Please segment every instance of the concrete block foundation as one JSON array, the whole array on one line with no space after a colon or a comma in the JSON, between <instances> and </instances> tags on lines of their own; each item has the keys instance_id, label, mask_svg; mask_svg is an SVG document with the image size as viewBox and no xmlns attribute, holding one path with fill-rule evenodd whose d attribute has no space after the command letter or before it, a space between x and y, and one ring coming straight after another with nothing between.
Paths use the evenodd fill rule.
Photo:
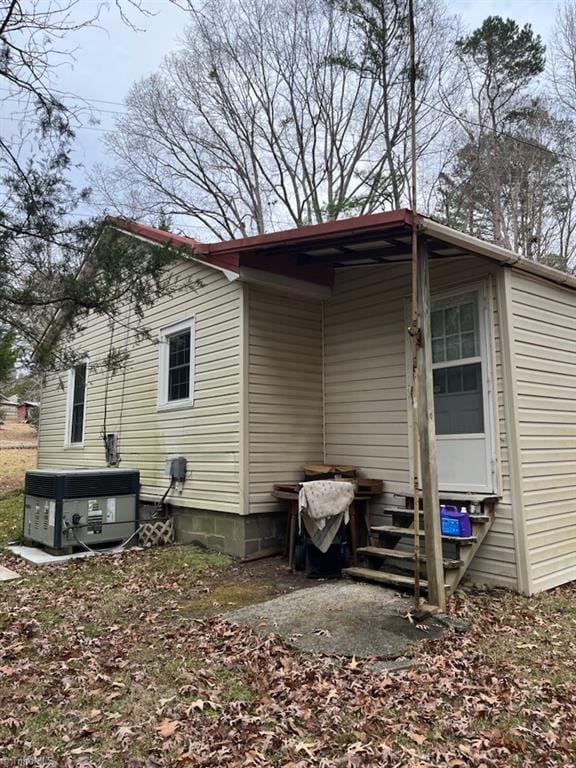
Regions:
<instances>
[{"instance_id":1,"label":"concrete block foundation","mask_svg":"<svg viewBox=\"0 0 576 768\"><path fill-rule=\"evenodd\" d=\"M222 552L238 558L252 557L284 547L286 534L286 515L282 513L263 513L244 516L228 513L172 507L174 519L176 540L180 543L197 543L210 549Z\"/></svg>"}]
</instances>

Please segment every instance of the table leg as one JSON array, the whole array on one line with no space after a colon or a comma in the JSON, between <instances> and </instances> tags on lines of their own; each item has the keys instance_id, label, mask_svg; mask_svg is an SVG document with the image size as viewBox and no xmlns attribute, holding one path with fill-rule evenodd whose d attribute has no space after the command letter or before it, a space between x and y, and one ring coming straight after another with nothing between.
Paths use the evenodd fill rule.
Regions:
<instances>
[{"instance_id":1,"label":"table leg","mask_svg":"<svg viewBox=\"0 0 576 768\"><path fill-rule=\"evenodd\" d=\"M294 568L294 560L296 536L296 532L298 512L298 506L296 501L291 501L289 507L289 539L288 562L288 567L290 572L293 572Z\"/></svg>"},{"instance_id":2,"label":"table leg","mask_svg":"<svg viewBox=\"0 0 576 768\"><path fill-rule=\"evenodd\" d=\"M365 498L364 505L364 522L366 534L366 543L368 546L372 545L371 534L370 504L370 500Z\"/></svg>"},{"instance_id":3,"label":"table leg","mask_svg":"<svg viewBox=\"0 0 576 768\"><path fill-rule=\"evenodd\" d=\"M355 503L352 503L349 508L350 522L350 547L351 559L353 566L357 565L357 524L356 507Z\"/></svg>"}]
</instances>

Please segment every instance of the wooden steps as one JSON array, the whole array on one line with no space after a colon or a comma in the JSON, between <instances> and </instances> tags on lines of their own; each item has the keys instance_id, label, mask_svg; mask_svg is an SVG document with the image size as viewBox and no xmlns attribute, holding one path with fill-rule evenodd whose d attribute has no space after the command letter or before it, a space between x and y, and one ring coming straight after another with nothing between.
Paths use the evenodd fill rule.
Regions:
<instances>
[{"instance_id":1,"label":"wooden steps","mask_svg":"<svg viewBox=\"0 0 576 768\"><path fill-rule=\"evenodd\" d=\"M371 541L368 546L359 547L356 554L366 562L343 570L344 574L351 578L409 590L414 588L414 552L396 548L403 539L414 539L415 534L413 526L414 510L392 506L384 509L384 513L391 516L395 524L370 526L371 538L379 538L381 546L375 546ZM494 502L489 498L486 504L481 505L480 514L470 515L473 535L468 537L461 537L442 535L441 540L444 553L442 562L447 596L452 594L467 571L492 525L494 517ZM426 554L422 552L419 558L424 574L419 580L423 592L427 592L426 565ZM418 541L423 542L425 537L422 511L420 514L422 523Z\"/></svg>"},{"instance_id":2,"label":"wooden steps","mask_svg":"<svg viewBox=\"0 0 576 768\"><path fill-rule=\"evenodd\" d=\"M343 573L352 578L369 581L373 581L386 584L409 587L414 585L414 579L408 576L380 571L378 570L360 567L351 567L343 569ZM423 589L427 589L427 582L421 579L420 584Z\"/></svg>"},{"instance_id":3,"label":"wooden steps","mask_svg":"<svg viewBox=\"0 0 576 768\"><path fill-rule=\"evenodd\" d=\"M357 549L357 554L369 557L384 559L387 558L414 562L414 553L412 552L373 546L366 546ZM443 559L444 568L448 570L461 567L465 562L460 559L447 559ZM427 558L423 552L419 558L420 562L425 563Z\"/></svg>"},{"instance_id":4,"label":"wooden steps","mask_svg":"<svg viewBox=\"0 0 576 768\"><path fill-rule=\"evenodd\" d=\"M351 567L343 569L343 573L352 578L368 581L372 581L385 584L406 587L413 587L414 583L413 577L401 574L360 567ZM423 589L427 589L427 581L421 578L420 585Z\"/></svg>"},{"instance_id":5,"label":"wooden steps","mask_svg":"<svg viewBox=\"0 0 576 768\"><path fill-rule=\"evenodd\" d=\"M414 537L415 533L412 528L390 525L385 525L381 526L372 526L371 531L372 533L393 535L401 537ZM476 536L466 537L459 537L442 535L442 541L455 543L461 546L470 546L476 542L477 540ZM423 529L419 531L419 537L424 537L425 533Z\"/></svg>"},{"instance_id":6,"label":"wooden steps","mask_svg":"<svg viewBox=\"0 0 576 768\"><path fill-rule=\"evenodd\" d=\"M414 519L414 511L409 509L405 509L388 507L383 510L383 514L389 514L393 516L398 516L412 520ZM473 515L469 515L472 524L477 523L486 523L490 521L490 515L475 514ZM424 514L421 510L419 514L421 520L423 518Z\"/></svg>"}]
</instances>

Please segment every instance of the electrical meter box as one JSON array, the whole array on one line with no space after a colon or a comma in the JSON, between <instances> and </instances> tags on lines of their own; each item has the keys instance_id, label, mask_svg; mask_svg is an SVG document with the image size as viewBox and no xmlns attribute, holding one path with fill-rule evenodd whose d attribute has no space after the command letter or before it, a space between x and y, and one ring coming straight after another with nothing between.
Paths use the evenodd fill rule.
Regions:
<instances>
[{"instance_id":1,"label":"electrical meter box","mask_svg":"<svg viewBox=\"0 0 576 768\"><path fill-rule=\"evenodd\" d=\"M23 529L24 539L54 550L69 550L76 547L110 544L126 540L136 531L138 523L139 471L126 469L78 469L52 470L46 469L26 472Z\"/></svg>"}]
</instances>

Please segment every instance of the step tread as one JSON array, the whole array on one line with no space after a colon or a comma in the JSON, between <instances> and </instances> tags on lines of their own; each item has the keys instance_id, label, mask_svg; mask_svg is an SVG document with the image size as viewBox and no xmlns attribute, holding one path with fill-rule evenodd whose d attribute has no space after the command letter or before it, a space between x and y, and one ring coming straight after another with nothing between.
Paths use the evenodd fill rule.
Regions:
<instances>
[{"instance_id":1,"label":"step tread","mask_svg":"<svg viewBox=\"0 0 576 768\"><path fill-rule=\"evenodd\" d=\"M478 493L468 493L446 492L440 490L438 495L441 502L464 501L489 502L498 502L502 497L494 494ZM406 493L394 493L394 496L398 498L413 499L415 495L411 492ZM420 498L423 492L420 491Z\"/></svg>"},{"instance_id":2,"label":"step tread","mask_svg":"<svg viewBox=\"0 0 576 768\"><path fill-rule=\"evenodd\" d=\"M401 560L414 561L414 556L413 552L406 552L404 551L373 546L368 546L357 548L357 554L363 554L375 557L388 557ZM464 565L464 561L457 559L451 559L447 558L442 561L446 569L453 569L458 568ZM421 553L420 558L421 562L426 562L426 556Z\"/></svg>"},{"instance_id":3,"label":"step tread","mask_svg":"<svg viewBox=\"0 0 576 768\"><path fill-rule=\"evenodd\" d=\"M412 518L414 517L414 511L409 509L391 507L387 507L382 510L383 514L390 514L392 515L397 514ZM470 514L469 517L473 523L489 523L491 519L489 515L475 514ZM420 510L420 519L425 514Z\"/></svg>"},{"instance_id":4,"label":"step tread","mask_svg":"<svg viewBox=\"0 0 576 768\"><path fill-rule=\"evenodd\" d=\"M359 567L350 567L343 569L343 573L351 577L391 584L410 586L414 585L414 577ZM420 586L425 589L428 587L426 580L420 579Z\"/></svg>"},{"instance_id":5,"label":"step tread","mask_svg":"<svg viewBox=\"0 0 576 768\"><path fill-rule=\"evenodd\" d=\"M371 526L371 532L378 533L386 533L401 536L414 537L415 533L412 528L404 528L400 526L386 525L381 525L377 526ZM458 537L442 535L442 541L449 542L453 542L465 546L475 543L477 540L476 536L466 537ZM422 529L419 534L422 538L425 534Z\"/></svg>"}]
</instances>

